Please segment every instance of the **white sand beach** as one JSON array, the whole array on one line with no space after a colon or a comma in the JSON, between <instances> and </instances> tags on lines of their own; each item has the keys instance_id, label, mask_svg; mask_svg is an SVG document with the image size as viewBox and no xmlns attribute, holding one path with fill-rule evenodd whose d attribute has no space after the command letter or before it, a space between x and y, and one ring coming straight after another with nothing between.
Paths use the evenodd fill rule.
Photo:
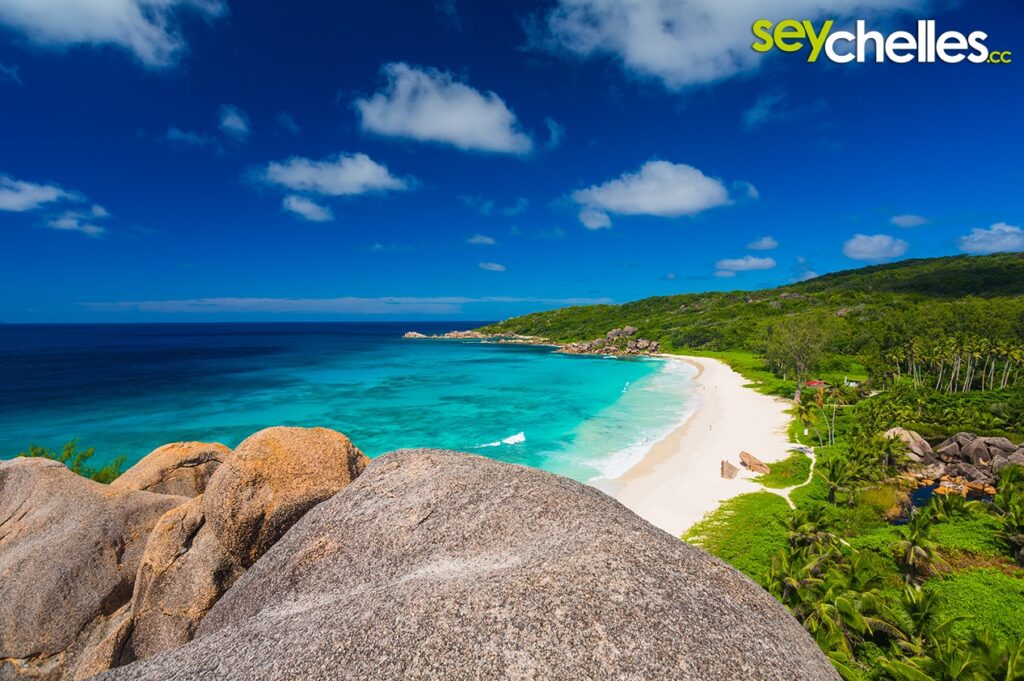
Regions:
<instances>
[{"instance_id":1,"label":"white sand beach","mask_svg":"<svg viewBox=\"0 0 1024 681\"><path fill-rule=\"evenodd\" d=\"M665 356L673 360L689 362L699 370L695 378L700 402L696 411L674 431L654 445L640 462L615 481L613 494L619 501L645 519L675 536L680 535L726 499L763 488L751 480L755 475L740 466L739 453L745 450L768 464L786 458L791 447L787 433L790 417L786 412L789 402L743 387L749 382L721 361L703 357ZM720 474L721 460L727 460L742 469L736 480L723 479Z\"/></svg>"}]
</instances>

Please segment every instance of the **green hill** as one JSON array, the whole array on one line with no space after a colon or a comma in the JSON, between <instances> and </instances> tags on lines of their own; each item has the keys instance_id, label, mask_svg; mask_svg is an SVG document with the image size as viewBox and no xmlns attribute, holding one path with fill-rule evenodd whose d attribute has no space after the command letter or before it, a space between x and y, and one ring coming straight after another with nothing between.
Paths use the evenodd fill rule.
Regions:
<instances>
[{"instance_id":1,"label":"green hill","mask_svg":"<svg viewBox=\"0 0 1024 681\"><path fill-rule=\"evenodd\" d=\"M599 338L612 328L630 325L638 327L638 336L658 340L668 351L742 351L771 357L773 346L795 334L806 333L813 336L825 362L856 361L879 373L899 372L898 355L907 346L945 343L1020 346L1024 341L1024 254L1002 254L987 256L964 256L913 260L828 274L805 282L765 290L703 293L648 298L626 304L573 307L521 316L482 328L484 332L535 335L562 342Z\"/></svg>"}]
</instances>

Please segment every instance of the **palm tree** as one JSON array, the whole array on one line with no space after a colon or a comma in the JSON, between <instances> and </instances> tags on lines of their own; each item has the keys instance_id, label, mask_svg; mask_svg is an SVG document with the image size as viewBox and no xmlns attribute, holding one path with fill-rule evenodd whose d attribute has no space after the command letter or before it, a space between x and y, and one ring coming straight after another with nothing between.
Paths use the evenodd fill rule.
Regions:
<instances>
[{"instance_id":1,"label":"palm tree","mask_svg":"<svg viewBox=\"0 0 1024 681\"><path fill-rule=\"evenodd\" d=\"M1002 502L1001 514L1002 526L996 535L1010 546L1019 565L1024 566L1024 494L1018 493L1010 496L1008 500Z\"/></svg>"},{"instance_id":2,"label":"palm tree","mask_svg":"<svg viewBox=\"0 0 1024 681\"><path fill-rule=\"evenodd\" d=\"M805 435L809 427L813 427L816 436L819 441L819 446L824 447L824 443L816 424L817 418L813 405L808 400L800 399L795 402L793 408L793 413L804 428Z\"/></svg>"},{"instance_id":3,"label":"palm tree","mask_svg":"<svg viewBox=\"0 0 1024 681\"><path fill-rule=\"evenodd\" d=\"M931 539L932 515L929 510L919 510L912 515L909 522L903 528L903 538L898 544L900 552L900 559L907 571L907 580L911 583L918 583L921 579L931 568L937 560L936 543Z\"/></svg>"},{"instance_id":4,"label":"palm tree","mask_svg":"<svg viewBox=\"0 0 1024 681\"><path fill-rule=\"evenodd\" d=\"M953 624L962 618L961 616L943 617L938 597L935 591L926 591L915 585L907 585L904 589L900 602L909 624L906 631L907 637L900 645L902 651L919 656L925 655L934 641L947 636Z\"/></svg>"},{"instance_id":5,"label":"palm tree","mask_svg":"<svg viewBox=\"0 0 1024 681\"><path fill-rule=\"evenodd\" d=\"M996 639L986 630L983 634L974 637L971 643L971 649L975 651L976 667L985 670L988 674L988 678L998 681L1016 681L1024 678L1024 639L1014 644L1005 645Z\"/></svg>"},{"instance_id":6,"label":"palm tree","mask_svg":"<svg viewBox=\"0 0 1024 681\"><path fill-rule=\"evenodd\" d=\"M818 463L815 468L815 474L828 486L828 502L835 505L837 491L843 488L852 478L852 472L851 467L847 459L841 456L833 456Z\"/></svg>"},{"instance_id":7,"label":"palm tree","mask_svg":"<svg viewBox=\"0 0 1024 681\"><path fill-rule=\"evenodd\" d=\"M820 572L825 556L809 559L804 551L792 548L779 551L773 559L768 578L768 590L782 602L794 608L798 603L814 601L814 590L821 585Z\"/></svg>"},{"instance_id":8,"label":"palm tree","mask_svg":"<svg viewBox=\"0 0 1024 681\"><path fill-rule=\"evenodd\" d=\"M808 548L818 553L837 544L837 537L827 529L824 506L816 505L807 510L797 509L788 514L785 523L790 545L796 549Z\"/></svg>"}]
</instances>

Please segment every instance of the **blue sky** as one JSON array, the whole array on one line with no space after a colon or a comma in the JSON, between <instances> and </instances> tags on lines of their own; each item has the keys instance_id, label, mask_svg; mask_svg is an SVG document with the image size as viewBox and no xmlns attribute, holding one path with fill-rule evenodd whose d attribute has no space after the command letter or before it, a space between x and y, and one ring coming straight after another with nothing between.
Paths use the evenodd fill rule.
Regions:
<instances>
[{"instance_id":1,"label":"blue sky","mask_svg":"<svg viewBox=\"0 0 1024 681\"><path fill-rule=\"evenodd\" d=\"M0 320L11 322L314 319L491 319L573 303L698 291L760 288L879 261L1024 249L1021 130L1024 5L1014 0L951 3L920 0L841 0L824 12L811 0L673 3L552 0L545 2L292 2L217 0L0 0ZM936 18L941 30L986 31L989 48L1019 52L1021 64L811 64L800 54L753 52L751 26L759 18L855 21L886 32Z\"/></svg>"}]
</instances>

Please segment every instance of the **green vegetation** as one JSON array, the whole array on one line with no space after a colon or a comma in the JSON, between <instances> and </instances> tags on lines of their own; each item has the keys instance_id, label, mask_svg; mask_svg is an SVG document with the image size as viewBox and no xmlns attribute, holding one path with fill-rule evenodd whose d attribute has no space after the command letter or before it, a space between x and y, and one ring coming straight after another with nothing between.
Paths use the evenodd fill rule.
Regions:
<instances>
[{"instance_id":1,"label":"green vegetation","mask_svg":"<svg viewBox=\"0 0 1024 681\"><path fill-rule=\"evenodd\" d=\"M930 581L926 584L925 591L934 593L937 598L939 608L945 612L962 615L951 626L951 635L966 641L987 631L993 636L1004 641L1024 641L1024 591L1024 580L990 568L984 568L952 574Z\"/></svg>"},{"instance_id":2,"label":"green vegetation","mask_svg":"<svg viewBox=\"0 0 1024 681\"><path fill-rule=\"evenodd\" d=\"M771 464L769 474L758 476L756 481L766 487L781 489L798 485L807 481L810 471L811 459L802 452L796 451L784 460Z\"/></svg>"},{"instance_id":3,"label":"green vegetation","mask_svg":"<svg viewBox=\"0 0 1024 681\"><path fill-rule=\"evenodd\" d=\"M883 439L884 432L898 425L935 440L963 431L1024 441L1024 254L916 260L837 273L770 290L655 297L627 304L569 308L511 319L481 330L539 336L560 342L590 340L627 325L638 327L638 336L659 341L664 350L719 358L750 380L753 389L793 399L791 438L816 449L817 462L810 482L791 493L792 511L781 497L767 492L743 495L725 503L684 535L753 578L789 607L846 679L1024 679L1024 504L1024 470L1014 465L1002 469L992 503L967 502L961 497L935 496L922 508L912 509L906 474L911 464L902 441ZM759 482L776 489L801 483L809 473L808 457L797 455L777 464Z\"/></svg>"},{"instance_id":4,"label":"green vegetation","mask_svg":"<svg viewBox=\"0 0 1024 681\"><path fill-rule=\"evenodd\" d=\"M89 467L88 462L94 454L94 448L78 450L78 441L74 440L65 444L60 453L33 444L29 445L28 451L19 453L16 457L43 458L58 461L64 464L74 473L101 483L108 484L118 477L121 473L126 460L125 456L119 456L110 463L100 468Z\"/></svg>"},{"instance_id":5,"label":"green vegetation","mask_svg":"<svg viewBox=\"0 0 1024 681\"><path fill-rule=\"evenodd\" d=\"M786 533L782 523L790 509L783 498L775 494L764 492L756 492L735 497L723 503L715 513L692 527L684 539L705 549L721 558L760 583L765 581L772 556L786 544ZM757 522L750 522L750 518L758 518Z\"/></svg>"},{"instance_id":6,"label":"green vegetation","mask_svg":"<svg viewBox=\"0 0 1024 681\"><path fill-rule=\"evenodd\" d=\"M514 318L480 329L484 332L535 335L561 342L601 338L609 329L630 325L637 327L639 336L659 341L668 352L739 352L756 354L779 378L799 382L811 375L826 379L847 376L854 380L870 374L878 380L907 374L907 348L918 348L922 355L914 361L919 383L942 370L942 387L947 387L953 364L960 355L956 385L962 387L969 371L968 360L974 369L969 388L980 388L984 377L986 388L1019 384L1024 366L1024 259L1018 253L987 256L964 256L903 262L832 274L798 284L752 292L714 292L650 298L625 304L573 307Z\"/></svg>"}]
</instances>

